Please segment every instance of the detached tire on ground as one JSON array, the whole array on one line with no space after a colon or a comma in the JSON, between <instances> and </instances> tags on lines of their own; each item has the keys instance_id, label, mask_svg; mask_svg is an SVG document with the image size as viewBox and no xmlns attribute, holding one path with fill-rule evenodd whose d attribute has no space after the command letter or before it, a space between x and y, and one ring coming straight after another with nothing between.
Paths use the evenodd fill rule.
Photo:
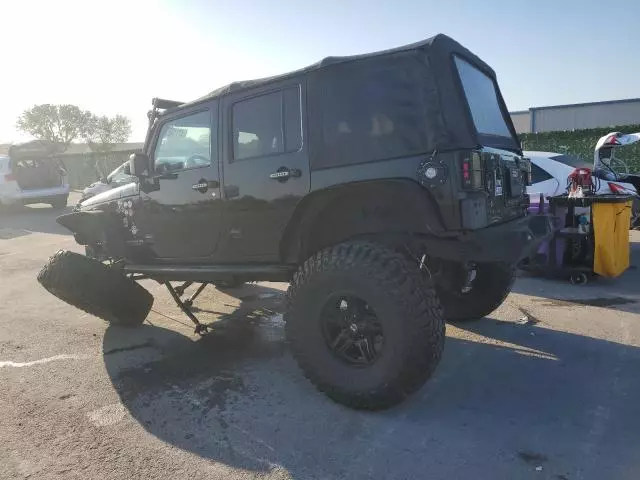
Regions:
<instances>
[{"instance_id":1,"label":"detached tire on ground","mask_svg":"<svg viewBox=\"0 0 640 480\"><path fill-rule=\"evenodd\" d=\"M467 292L459 291L452 291L440 288L438 290L438 295L444 310L445 316L448 321L465 321L479 319L489 315L499 307L510 293L515 281L515 268L508 265L496 263L478 264L476 268L476 277L471 283L471 288Z\"/></svg>"},{"instance_id":2,"label":"detached tire on ground","mask_svg":"<svg viewBox=\"0 0 640 480\"><path fill-rule=\"evenodd\" d=\"M137 326L143 322L151 309L153 302L153 296L144 288L136 282L116 270L112 269L98 261L73 252L65 251L60 251L51 257L39 273L37 279L44 288L55 296L71 305L114 324L129 326Z\"/></svg>"},{"instance_id":3,"label":"detached tire on ground","mask_svg":"<svg viewBox=\"0 0 640 480\"><path fill-rule=\"evenodd\" d=\"M434 289L413 263L391 249L374 243L357 241L337 245L318 252L305 262L295 275L287 293L288 309L285 315L287 338L291 344L294 355L306 377L321 391L337 402L356 409L382 409L395 405L420 388L432 374L440 360L445 340L445 325L442 311Z\"/></svg>"}]
</instances>

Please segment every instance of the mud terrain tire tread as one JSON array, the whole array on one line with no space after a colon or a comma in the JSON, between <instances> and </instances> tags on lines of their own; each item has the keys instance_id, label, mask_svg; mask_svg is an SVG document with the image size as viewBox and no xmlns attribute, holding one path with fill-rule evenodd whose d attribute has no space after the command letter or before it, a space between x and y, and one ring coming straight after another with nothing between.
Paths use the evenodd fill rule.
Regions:
<instances>
[{"instance_id":1,"label":"mud terrain tire tread","mask_svg":"<svg viewBox=\"0 0 640 480\"><path fill-rule=\"evenodd\" d=\"M367 241L353 241L327 248L313 255L296 272L287 293L286 332L293 354L305 376L322 392L334 400L351 408L373 410L387 408L399 403L408 395L418 390L430 377L440 360L445 342L445 325L443 312L433 286L405 256L388 247ZM317 302L325 301L332 289L319 287L346 276L361 283L370 298L380 297L384 305L388 305L394 315L387 317L398 334L391 349L392 361L383 363L382 381L367 388L357 385L357 375L353 367L336 363L335 369L320 366L332 352L324 345L325 351L320 347L307 349L309 339L325 342L310 310L314 295L321 295ZM354 383L343 380L347 375L356 375Z\"/></svg>"},{"instance_id":2,"label":"mud terrain tire tread","mask_svg":"<svg viewBox=\"0 0 640 480\"><path fill-rule=\"evenodd\" d=\"M73 252L61 250L54 254L42 268L37 277L39 283L48 291L63 301L88 313L94 315L114 324L126 326L138 326L145 320L153 304L153 296L143 287L133 280L114 270L98 261Z\"/></svg>"},{"instance_id":3,"label":"mud terrain tire tread","mask_svg":"<svg viewBox=\"0 0 640 480\"><path fill-rule=\"evenodd\" d=\"M471 291L465 294L454 294L439 289L439 297L443 306L447 321L454 321L461 322L480 319L489 315L497 309L505 300L511 291L516 278L516 268L507 265L496 263L479 265L478 276Z\"/></svg>"}]
</instances>

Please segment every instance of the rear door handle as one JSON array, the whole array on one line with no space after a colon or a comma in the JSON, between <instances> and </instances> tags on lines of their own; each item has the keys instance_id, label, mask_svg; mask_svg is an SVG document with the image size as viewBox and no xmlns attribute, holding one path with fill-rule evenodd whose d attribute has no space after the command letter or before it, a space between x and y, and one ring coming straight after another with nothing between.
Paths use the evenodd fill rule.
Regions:
<instances>
[{"instance_id":1,"label":"rear door handle","mask_svg":"<svg viewBox=\"0 0 640 480\"><path fill-rule=\"evenodd\" d=\"M203 194L206 193L209 188L218 188L219 186L219 182L215 180L211 180L201 179L196 184L192 185L191 189L198 191Z\"/></svg>"},{"instance_id":2,"label":"rear door handle","mask_svg":"<svg viewBox=\"0 0 640 480\"><path fill-rule=\"evenodd\" d=\"M285 166L279 168L273 173L269 175L270 178L282 182L286 181L290 178L298 178L302 176L301 170L295 168L291 169Z\"/></svg>"}]
</instances>

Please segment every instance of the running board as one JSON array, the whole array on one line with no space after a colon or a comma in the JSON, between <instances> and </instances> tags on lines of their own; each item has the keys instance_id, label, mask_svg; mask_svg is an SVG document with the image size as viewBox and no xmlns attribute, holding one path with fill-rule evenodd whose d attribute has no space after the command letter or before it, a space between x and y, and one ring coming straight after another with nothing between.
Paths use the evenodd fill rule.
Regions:
<instances>
[{"instance_id":1,"label":"running board","mask_svg":"<svg viewBox=\"0 0 640 480\"><path fill-rule=\"evenodd\" d=\"M178 281L211 282L235 279L242 281L278 281L289 282L296 269L296 265L280 264L240 264L192 265L166 265L162 264L144 265L129 264L124 266L124 273L129 274L140 274L146 277L162 281Z\"/></svg>"}]
</instances>

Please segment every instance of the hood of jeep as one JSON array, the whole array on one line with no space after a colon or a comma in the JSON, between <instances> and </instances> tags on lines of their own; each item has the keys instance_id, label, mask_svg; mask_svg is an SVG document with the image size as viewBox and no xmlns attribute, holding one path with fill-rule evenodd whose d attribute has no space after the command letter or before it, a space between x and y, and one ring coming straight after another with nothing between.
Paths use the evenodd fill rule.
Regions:
<instances>
[{"instance_id":1,"label":"hood of jeep","mask_svg":"<svg viewBox=\"0 0 640 480\"><path fill-rule=\"evenodd\" d=\"M128 184L100 193L80 203L80 208L88 208L125 198L139 195L139 187L137 182L133 182Z\"/></svg>"}]
</instances>

